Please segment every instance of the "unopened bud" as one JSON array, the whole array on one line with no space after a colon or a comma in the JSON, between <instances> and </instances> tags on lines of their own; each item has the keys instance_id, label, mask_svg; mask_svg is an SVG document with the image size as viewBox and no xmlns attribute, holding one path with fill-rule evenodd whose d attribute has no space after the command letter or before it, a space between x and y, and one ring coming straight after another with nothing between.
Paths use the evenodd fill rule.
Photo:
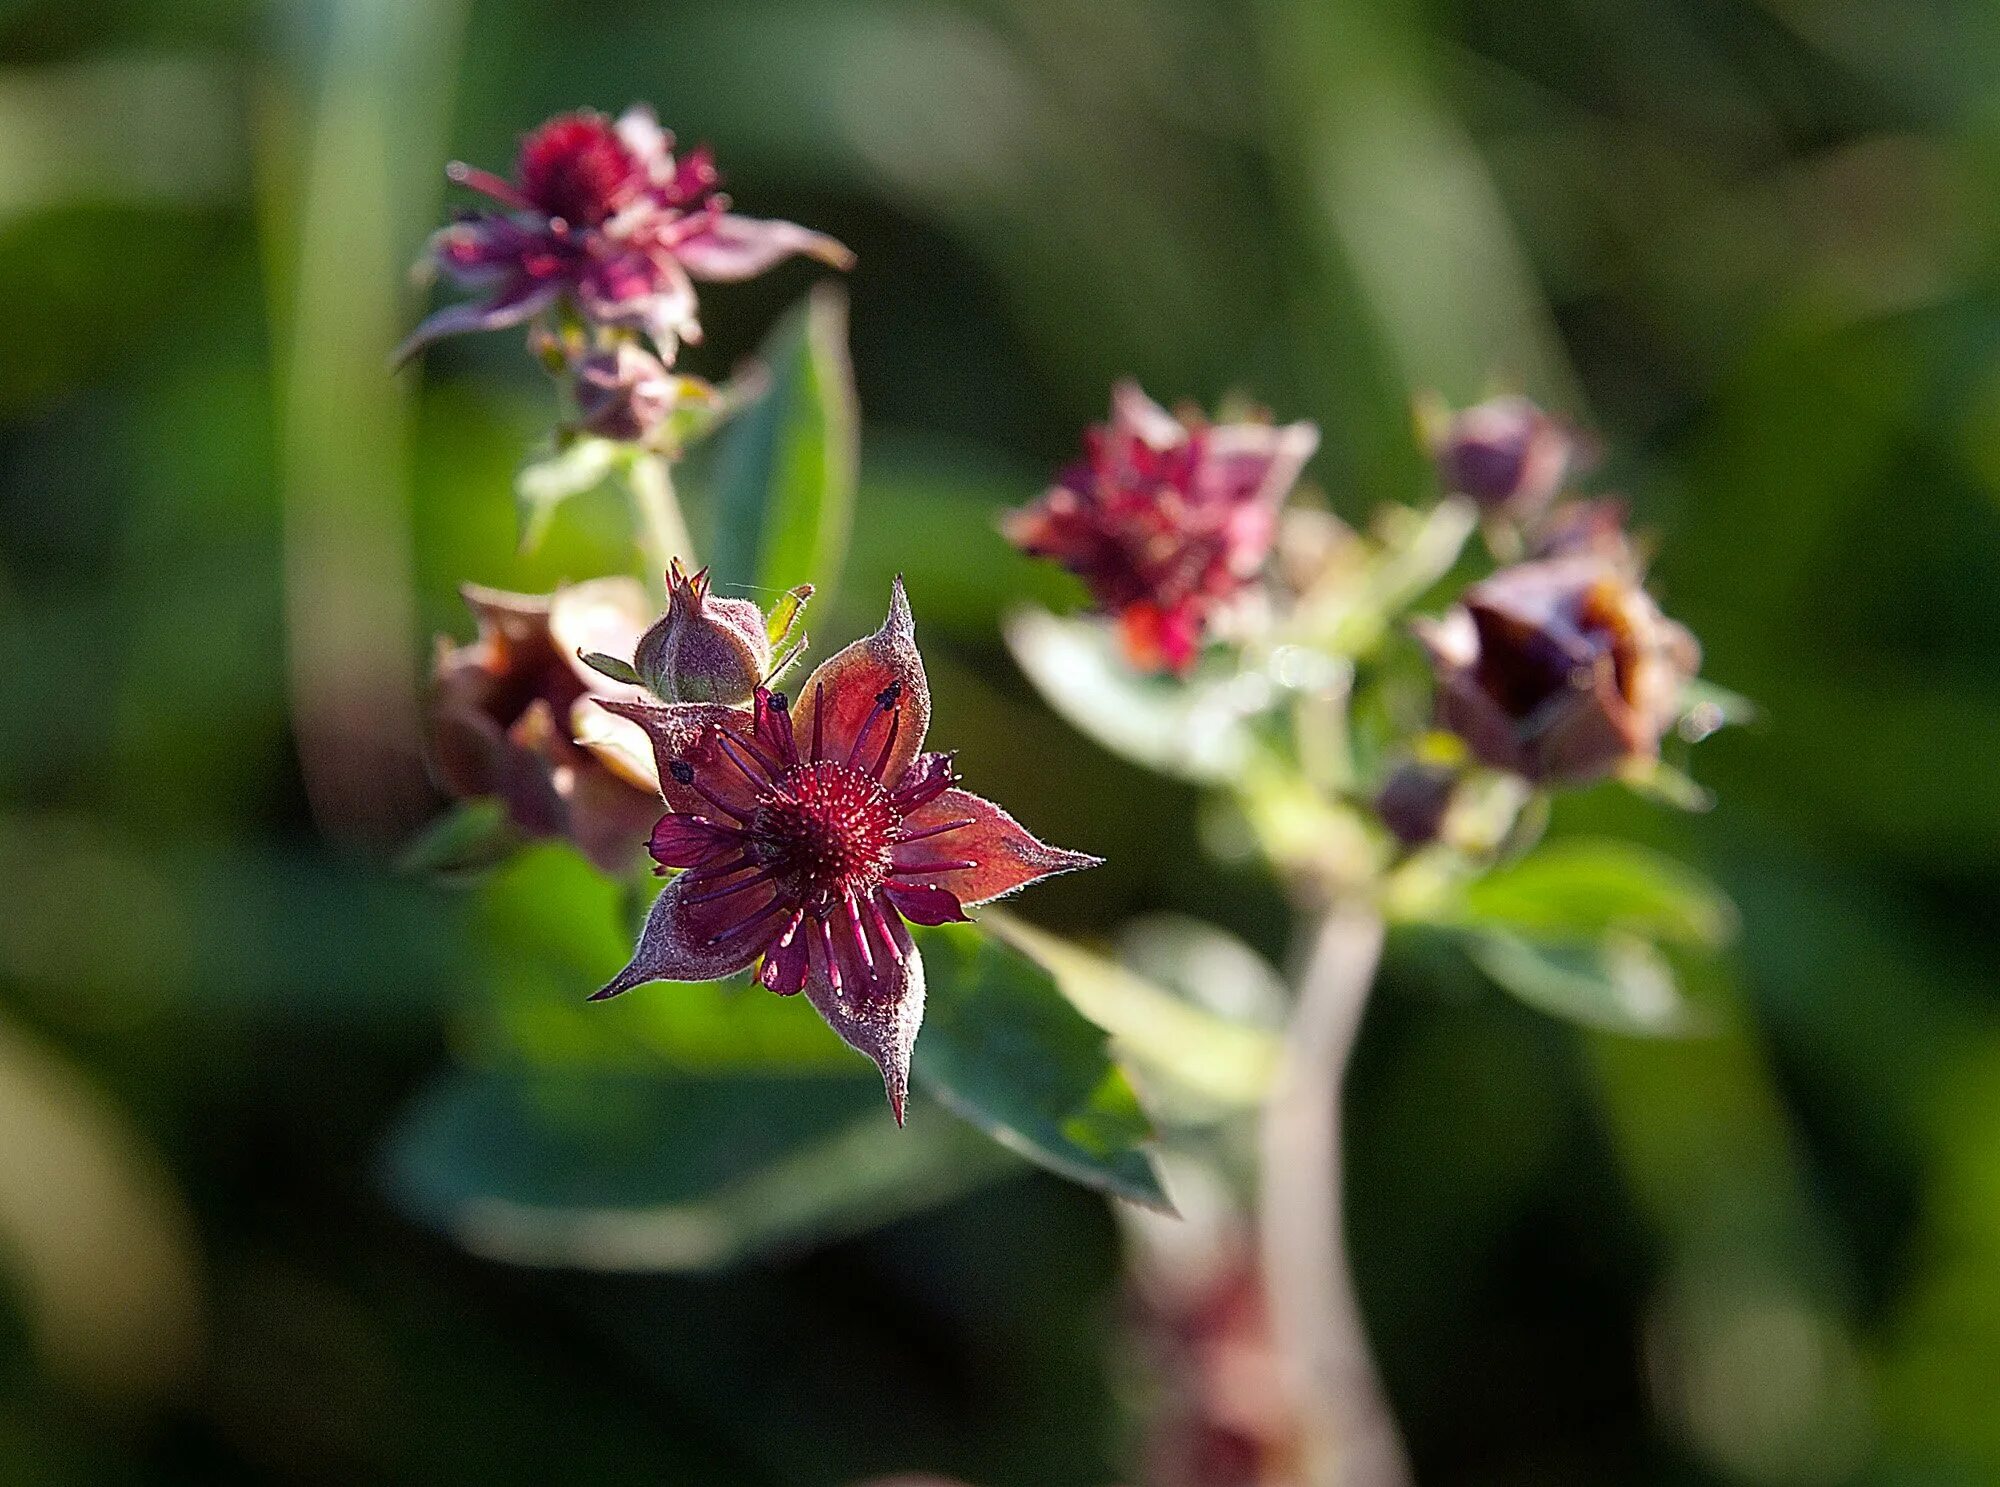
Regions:
<instances>
[{"instance_id":1,"label":"unopened bud","mask_svg":"<svg viewBox=\"0 0 2000 1487\"><path fill-rule=\"evenodd\" d=\"M1424 846L1438 840L1453 800L1458 778L1457 771L1446 766L1410 760L1393 769L1377 794L1374 803L1378 817L1399 842L1410 849Z\"/></svg>"},{"instance_id":2,"label":"unopened bud","mask_svg":"<svg viewBox=\"0 0 2000 1487\"><path fill-rule=\"evenodd\" d=\"M1543 512L1559 491L1578 453L1578 441L1570 429L1522 396L1494 398L1447 417L1431 440L1441 482L1448 492L1468 497L1487 512L1525 520Z\"/></svg>"},{"instance_id":3,"label":"unopened bud","mask_svg":"<svg viewBox=\"0 0 2000 1487\"><path fill-rule=\"evenodd\" d=\"M706 568L689 577L677 561L668 573L669 611L639 641L633 665L647 688L668 702L740 705L748 702L772 669L771 644L764 615L751 601L714 596Z\"/></svg>"},{"instance_id":4,"label":"unopened bud","mask_svg":"<svg viewBox=\"0 0 2000 1487\"><path fill-rule=\"evenodd\" d=\"M574 394L579 413L579 427L602 438L625 442L648 442L675 407L678 395L674 376L657 357L629 342L588 354L574 365Z\"/></svg>"}]
</instances>

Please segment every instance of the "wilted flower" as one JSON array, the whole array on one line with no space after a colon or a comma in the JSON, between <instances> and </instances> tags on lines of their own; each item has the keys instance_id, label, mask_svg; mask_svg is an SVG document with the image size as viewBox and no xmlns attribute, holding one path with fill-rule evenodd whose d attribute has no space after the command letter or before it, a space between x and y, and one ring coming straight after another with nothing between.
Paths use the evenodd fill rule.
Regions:
<instances>
[{"instance_id":1,"label":"wilted flower","mask_svg":"<svg viewBox=\"0 0 2000 1487\"><path fill-rule=\"evenodd\" d=\"M644 590L630 578L598 579L546 596L512 594L468 585L463 593L478 622L478 637L466 646L440 639L430 711L431 757L436 776L445 791L458 798L498 797L515 827L529 836L568 838L608 873L628 870L657 815L656 787L645 751L621 746L615 730L629 727L599 710L597 702L643 696L592 671L577 659L578 650L629 649L648 612ZM575 741L585 733L595 740L589 746Z\"/></svg>"},{"instance_id":2,"label":"wilted flower","mask_svg":"<svg viewBox=\"0 0 2000 1487\"><path fill-rule=\"evenodd\" d=\"M1440 726L1460 735L1480 761L1540 783L1579 784L1601 777L1628 763L1657 757L1659 740L1676 717L1683 688L1699 667L1699 647L1687 629L1665 618L1626 567L1588 553L1524 563L1502 570L1470 588L1443 620L1418 622L1438 681L1437 718Z\"/></svg>"},{"instance_id":3,"label":"wilted flower","mask_svg":"<svg viewBox=\"0 0 2000 1487\"><path fill-rule=\"evenodd\" d=\"M1436 418L1431 440L1440 480L1448 492L1467 496L1485 510L1519 520L1533 519L1554 499L1578 455L1578 441L1570 429L1523 396L1505 396L1482 402L1457 413Z\"/></svg>"},{"instance_id":4,"label":"wilted flower","mask_svg":"<svg viewBox=\"0 0 2000 1487\"><path fill-rule=\"evenodd\" d=\"M607 703L651 736L669 814L659 820L650 847L660 867L688 869L668 884L651 912L633 960L596 998L611 997L651 980L708 980L730 975L763 958L756 980L779 995L802 991L842 1038L879 1064L896 1118L902 1121L911 1053L921 1019L925 991L921 961L905 921L932 925L965 918L962 906L987 902L1051 874L1095 865L1097 859L1042 844L996 805L958 788L949 755L922 752L931 701L900 580L883 628L826 660L805 682L795 710L781 693L759 688L751 712L710 704Z\"/></svg>"},{"instance_id":5,"label":"wilted flower","mask_svg":"<svg viewBox=\"0 0 2000 1487\"><path fill-rule=\"evenodd\" d=\"M1317 445L1318 431L1312 424L1212 423L1174 418L1128 381L1114 389L1111 422L1085 431L1085 453L1037 503L1009 514L1003 527L1010 541L1029 554L1053 559L1083 579L1098 606L1118 620L1129 659L1143 669L1184 671L1192 664L1211 618L1261 572L1275 540L1279 507Z\"/></svg>"},{"instance_id":6,"label":"wilted flower","mask_svg":"<svg viewBox=\"0 0 2000 1487\"><path fill-rule=\"evenodd\" d=\"M677 378L657 357L632 342L622 342L593 352L577 360L571 373L581 429L598 437L624 442L648 442L686 395L684 388L692 379Z\"/></svg>"},{"instance_id":7,"label":"wilted flower","mask_svg":"<svg viewBox=\"0 0 2000 1487\"><path fill-rule=\"evenodd\" d=\"M667 615L645 633L634 654L634 667L649 690L665 701L739 706L750 702L757 687L768 679L772 670L772 648L764 614L752 601L714 596L707 568L689 576L675 559L668 573L669 609Z\"/></svg>"},{"instance_id":8,"label":"wilted flower","mask_svg":"<svg viewBox=\"0 0 2000 1487\"><path fill-rule=\"evenodd\" d=\"M438 266L457 282L486 292L484 299L443 309L425 321L398 352L399 361L444 335L519 325L564 301L589 323L643 330L670 360L679 341L700 338L693 280L734 280L752 277L792 254L807 254L844 269L853 256L835 240L792 224L729 214L712 159L704 148L676 162L670 137L648 109L635 106L615 121L589 110L557 116L524 138L512 180L454 163L450 178L493 199L507 210L470 214L437 233L431 249Z\"/></svg>"}]
</instances>

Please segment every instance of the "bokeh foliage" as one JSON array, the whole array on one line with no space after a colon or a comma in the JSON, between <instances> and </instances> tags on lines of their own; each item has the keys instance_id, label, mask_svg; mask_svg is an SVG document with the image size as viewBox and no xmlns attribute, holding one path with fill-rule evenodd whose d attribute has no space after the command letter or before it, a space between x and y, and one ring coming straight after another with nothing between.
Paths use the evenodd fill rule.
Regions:
<instances>
[{"instance_id":1,"label":"bokeh foliage","mask_svg":"<svg viewBox=\"0 0 2000 1487\"><path fill-rule=\"evenodd\" d=\"M838 1482L900 1466L946 1467L996 1487L1115 1481L1124 1422L1102 1366L1115 1344L1114 1234L1099 1200L1020 1170L957 1204L807 1253L792 1245L709 1279L532 1272L469 1257L393 1212L379 1155L401 1112L446 1060L523 1042L560 1084L573 1037L648 1037L640 1003L585 1029L549 956L572 944L582 990L617 923L609 899L513 960L467 898L389 877L380 860L430 809L414 750L414 689L430 631L460 628L459 578L527 589L623 564L616 504L581 496L532 557L518 553L511 484L553 401L513 346L454 344L416 381L383 367L420 305L402 273L440 209L444 155L500 164L519 130L560 107L651 99L686 139L713 139L739 202L834 231L860 253L850 308L865 450L848 577L813 627L819 651L872 623L898 570L918 603L945 738L982 789L1110 866L1040 890L1030 911L1087 940L1164 910L1226 926L1274 961L1292 949L1275 895L1185 791L1113 761L1032 700L998 640L1010 600L1073 596L1003 548L991 516L1035 490L1122 373L1167 398L1243 392L1327 432L1313 477L1350 517L1421 479L1407 396L1516 383L1603 431L1603 479L1665 534L1656 571L1667 607L1705 639L1711 673L1765 707L1698 760L1719 810L1673 819L1607 789L1562 803L1560 830L1644 840L1698 864L1738 905L1737 951L1695 991L1714 1036L1669 1044L1574 1033L1499 997L1461 956L1399 942L1354 1081L1354 1209L1365 1298L1427 1482L1983 1483L2000 1475L2000 1102L1992 910L2000 879L2000 133L2000 12L1956 0L958 0L569 5L508 0L12 4L0 13L0 1018L0 1205L11 1305L0 1335L0 1477L27 1482L276 1480ZM796 270L713 299L695 369L723 375L806 285ZM588 1101L636 1146L646 1111ZM810 1020L772 1018L758 1037L815 1038ZM718 1031L682 1061L742 1048Z\"/></svg>"}]
</instances>

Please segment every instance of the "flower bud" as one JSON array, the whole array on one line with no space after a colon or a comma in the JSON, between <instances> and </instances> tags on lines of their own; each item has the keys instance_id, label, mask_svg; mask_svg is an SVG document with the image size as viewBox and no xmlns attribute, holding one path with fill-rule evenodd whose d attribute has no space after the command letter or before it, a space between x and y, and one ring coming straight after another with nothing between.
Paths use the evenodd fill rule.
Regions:
<instances>
[{"instance_id":1,"label":"flower bud","mask_svg":"<svg viewBox=\"0 0 2000 1487\"><path fill-rule=\"evenodd\" d=\"M1442 765L1411 760L1394 768L1376 795L1374 803L1377 816L1403 846L1415 849L1438 840L1451 806L1458 781L1458 771Z\"/></svg>"},{"instance_id":2,"label":"flower bud","mask_svg":"<svg viewBox=\"0 0 2000 1487\"><path fill-rule=\"evenodd\" d=\"M1569 429L1523 396L1494 398L1448 417L1431 440L1441 482L1448 492L1468 497L1487 512L1522 520L1534 518L1554 499L1578 454L1578 441Z\"/></svg>"},{"instance_id":3,"label":"flower bud","mask_svg":"<svg viewBox=\"0 0 2000 1487\"><path fill-rule=\"evenodd\" d=\"M666 702L711 703L733 706L747 703L772 670L772 651L765 616L752 601L713 596L707 568L689 576L676 560L668 574L669 612L640 639L633 662L646 687Z\"/></svg>"},{"instance_id":4,"label":"flower bud","mask_svg":"<svg viewBox=\"0 0 2000 1487\"><path fill-rule=\"evenodd\" d=\"M678 402L676 380L659 358L629 342L590 353L574 365L574 392L581 428L600 437L623 442L649 442Z\"/></svg>"},{"instance_id":5,"label":"flower bud","mask_svg":"<svg viewBox=\"0 0 2000 1487\"><path fill-rule=\"evenodd\" d=\"M1473 586L1442 620L1417 624L1438 681L1437 722L1461 737L1478 760L1538 783L1582 785L1632 763L1656 758L1660 739L1676 717L1683 688L1699 667L1699 648L1689 631L1666 618L1625 567L1588 553L1517 564Z\"/></svg>"}]
</instances>

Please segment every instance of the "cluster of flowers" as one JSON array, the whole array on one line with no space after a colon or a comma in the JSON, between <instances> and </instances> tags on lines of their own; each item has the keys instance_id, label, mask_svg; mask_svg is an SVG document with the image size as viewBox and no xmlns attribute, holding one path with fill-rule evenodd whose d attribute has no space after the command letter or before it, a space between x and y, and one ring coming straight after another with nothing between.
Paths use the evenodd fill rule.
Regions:
<instances>
[{"instance_id":1,"label":"cluster of flowers","mask_svg":"<svg viewBox=\"0 0 2000 1487\"><path fill-rule=\"evenodd\" d=\"M878 1064L899 1122L925 994L921 956L906 926L963 920L964 909L1097 859L1044 845L995 805L960 788L950 755L923 750L931 703L900 580L883 628L821 664L792 699L775 685L800 648L791 638L810 588L793 592L770 617L752 602L715 594L705 570L689 575L676 562L667 575L668 613L651 625L645 587L628 577L600 578L542 596L466 588L478 633L468 646L441 642L433 676L431 751L438 782L455 797L498 799L516 832L569 839L606 873L623 874L649 850L659 874L675 873L651 912L631 964L596 996L602 1000L649 981L721 979L757 965L756 982L781 996L803 992L839 1035ZM486 297L434 313L404 345L403 359L446 334L532 324L531 344L570 381L582 431L645 446L682 402L708 395L704 386L669 371L679 345L700 338L693 281L744 280L798 253L844 268L853 258L838 241L799 226L732 215L706 148L679 157L650 110L634 107L615 121L586 111L553 118L524 139L512 181L459 165L449 173L504 209L468 215L438 233L431 248L437 266Z\"/></svg>"},{"instance_id":2,"label":"cluster of flowers","mask_svg":"<svg viewBox=\"0 0 2000 1487\"><path fill-rule=\"evenodd\" d=\"M1432 452L1444 492L1475 504L1519 559L1469 587L1441 619L1414 622L1436 675L1436 725L1460 738L1473 760L1538 785L1579 785L1657 758L1661 738L1680 715L1683 689L1699 666L1699 649L1686 629L1665 618L1644 587L1643 563L1615 501L1557 500L1580 456L1580 440L1524 397L1502 397L1432 421ZM1004 530L1022 551L1058 561L1084 581L1096 606L1113 619L1133 667L1186 675L1209 639L1230 636L1239 618L1265 604L1282 505L1318 440L1313 426L1207 422L1194 412L1175 418L1129 383L1115 390L1109 423L1087 431L1084 454L1038 502L1009 516ZM1381 803L1385 820L1409 841L1428 839L1450 782L1450 771L1417 771L1392 779Z\"/></svg>"},{"instance_id":3,"label":"cluster of flowers","mask_svg":"<svg viewBox=\"0 0 2000 1487\"><path fill-rule=\"evenodd\" d=\"M703 146L676 158L673 141L649 108L633 107L615 120L589 110L551 118L523 140L511 180L461 163L449 167L450 179L488 197L500 208L467 213L434 235L429 256L439 271L484 297L443 308L421 324L396 354L401 362L446 335L536 323L535 343L549 365L567 380L576 402L579 428L603 438L643 443L654 437L677 408L712 397L705 383L671 374L679 346L701 338L695 282L745 281L801 253L842 269L854 262L849 250L832 238L788 222L749 218L732 213L710 150Z\"/></svg>"},{"instance_id":4,"label":"cluster of flowers","mask_svg":"<svg viewBox=\"0 0 2000 1487\"><path fill-rule=\"evenodd\" d=\"M767 614L675 565L667 575L668 613L654 624L645 588L630 578L596 579L543 597L467 588L479 633L468 646L441 645L435 672L431 746L439 780L454 796L496 798L519 833L570 839L607 873L624 873L646 847L667 883L630 963L597 997L611 997L651 980L715 980L750 968L770 992L805 995L842 1037L878 1063L899 1121L923 1002L922 959L907 927L964 919L964 910L1096 859L1043 844L997 806L960 788L949 755L924 750L931 700L900 580L883 627L825 662L791 695L781 689L805 588ZM693 281L743 279L799 253L845 268L852 258L838 242L799 226L732 215L706 149L679 156L649 110L633 109L615 121L588 111L557 117L526 137L511 181L456 165L451 175L500 205L447 226L432 244L436 264L486 297L437 312L411 338L404 355L454 332L531 324L531 343L569 380L584 430L646 445L696 384L669 371L679 345L700 336ZM1503 397L1436 421L1432 448L1444 490L1477 505L1519 558L1469 588L1441 619L1415 622L1436 677L1436 719L1477 763L1539 785L1581 784L1654 757L1700 659L1694 641L1644 591L1642 564L1612 503L1558 500L1580 447L1570 431L1523 399ZM1286 500L1319 441L1314 426L1170 414L1129 383L1114 390L1110 421L1085 433L1083 454L1040 499L1005 519L1011 541L1078 574L1138 670L1188 676L1212 642L1250 633L1279 586L1268 581ZM1408 844L1431 840L1454 783L1449 769L1396 774L1375 802L1388 829Z\"/></svg>"}]
</instances>

